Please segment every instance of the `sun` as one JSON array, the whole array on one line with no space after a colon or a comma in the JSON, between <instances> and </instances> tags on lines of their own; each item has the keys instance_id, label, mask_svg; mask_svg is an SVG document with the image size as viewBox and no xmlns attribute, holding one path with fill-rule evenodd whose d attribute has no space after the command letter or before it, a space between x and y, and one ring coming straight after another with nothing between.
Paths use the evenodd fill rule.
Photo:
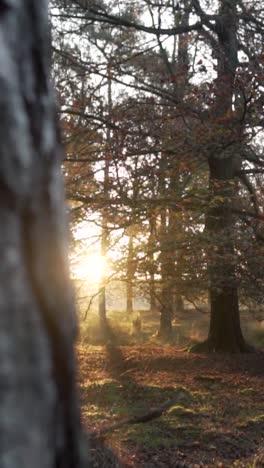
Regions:
<instances>
[{"instance_id":1,"label":"sun","mask_svg":"<svg viewBox=\"0 0 264 468\"><path fill-rule=\"evenodd\" d=\"M73 275L75 279L84 280L92 284L98 284L102 279L105 273L106 269L106 260L103 256L98 253L92 253L85 256L82 256L78 262L74 265L73 270Z\"/></svg>"}]
</instances>

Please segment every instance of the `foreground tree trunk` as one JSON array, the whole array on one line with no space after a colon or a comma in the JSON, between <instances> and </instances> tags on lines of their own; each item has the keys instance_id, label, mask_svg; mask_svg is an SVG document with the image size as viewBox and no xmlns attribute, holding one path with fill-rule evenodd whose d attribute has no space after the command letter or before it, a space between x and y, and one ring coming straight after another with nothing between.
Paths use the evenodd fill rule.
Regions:
<instances>
[{"instance_id":1,"label":"foreground tree trunk","mask_svg":"<svg viewBox=\"0 0 264 468\"><path fill-rule=\"evenodd\" d=\"M6 1L0 2L0 29L1 33L0 52L0 113L1 119L0 134L0 216L1 220L0 241L0 315L1 319L0 334L0 378L1 382L0 417L0 468L80 468L85 466L81 435L79 411L75 385L75 363L73 346L76 329L72 290L69 280L67 260L65 218L63 206L63 191L60 173L61 151L58 139L54 101L49 75L50 60L47 4L46 0Z\"/></svg>"}]
</instances>

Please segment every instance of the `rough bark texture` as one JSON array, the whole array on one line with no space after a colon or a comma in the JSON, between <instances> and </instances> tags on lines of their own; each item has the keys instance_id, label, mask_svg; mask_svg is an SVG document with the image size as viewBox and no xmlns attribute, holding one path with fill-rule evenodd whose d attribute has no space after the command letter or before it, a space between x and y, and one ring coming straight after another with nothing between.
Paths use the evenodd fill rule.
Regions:
<instances>
[{"instance_id":1,"label":"rough bark texture","mask_svg":"<svg viewBox=\"0 0 264 468\"><path fill-rule=\"evenodd\" d=\"M234 174L232 157L225 160L219 160L216 174L218 179L213 178L216 164L211 168L212 198L213 202L208 214L207 225L207 230L214 240L214 252L212 255L212 261L209 265L209 270L211 285L209 293L210 297L211 311L209 335L208 342L212 349L216 351L228 351L233 352L246 351L247 347L244 341L240 325L238 286L236 275L236 256L234 245L235 219L233 213L233 201L235 196L234 183Z\"/></svg>"},{"instance_id":2,"label":"rough bark texture","mask_svg":"<svg viewBox=\"0 0 264 468\"><path fill-rule=\"evenodd\" d=\"M0 234L0 357L1 396L0 401L0 468L56 468L84 467L78 405L75 384L75 363L73 349L75 330L75 319L72 290L69 279L66 257L66 227L63 205L63 188L60 173L60 150L53 93L51 89L49 76L50 60L47 4L46 0L1 0L0 5L0 204L1 229Z\"/></svg>"},{"instance_id":3,"label":"rough bark texture","mask_svg":"<svg viewBox=\"0 0 264 468\"><path fill-rule=\"evenodd\" d=\"M218 167L218 179L211 178L211 200L213 200L212 206L208 211L206 229L213 243L210 247L211 251L209 258L209 266L210 286L209 293L211 309L209 334L206 342L196 345L192 351L242 352L249 351L250 349L244 340L241 329L239 308L238 287L236 275L236 255L234 247L234 225L235 221L232 208L235 193L234 186L232 182L232 159L218 162L223 166L222 179L220 179L220 170ZM211 169L211 174L214 174L213 169Z\"/></svg>"},{"instance_id":4,"label":"rough bark texture","mask_svg":"<svg viewBox=\"0 0 264 468\"><path fill-rule=\"evenodd\" d=\"M209 335L207 341L193 347L192 351L215 351L238 352L249 351L253 349L245 343L240 326L238 287L236 276L236 258L234 246L234 238L235 222L233 214L233 202L235 198L235 178L241 167L240 151L243 144L243 128L236 118L232 105L234 93L234 85L238 61L237 26L237 1L221 0L219 16L216 22L216 31L218 35L218 48L216 52L218 60L218 71L216 83L216 93L215 106L213 111L212 126L214 140L212 144L209 160L210 186L210 194L209 207L207 215L206 230L214 243L211 247L212 254L209 263L210 288L209 292L211 308Z\"/></svg>"}]
</instances>

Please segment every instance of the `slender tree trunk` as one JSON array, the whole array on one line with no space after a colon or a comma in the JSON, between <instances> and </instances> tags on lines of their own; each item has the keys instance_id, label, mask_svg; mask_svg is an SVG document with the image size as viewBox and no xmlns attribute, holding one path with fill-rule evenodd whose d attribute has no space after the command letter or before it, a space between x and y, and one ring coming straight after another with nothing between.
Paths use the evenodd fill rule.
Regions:
<instances>
[{"instance_id":1,"label":"slender tree trunk","mask_svg":"<svg viewBox=\"0 0 264 468\"><path fill-rule=\"evenodd\" d=\"M176 66L179 74L177 82L176 96L180 102L183 102L186 91L188 85L190 69L189 48L188 42L186 39L185 35L179 35L177 39L178 43L176 61ZM184 311L184 303L181 294L182 272L182 266L181 253L180 249L175 247L175 281L176 285L174 297L174 305L176 314ZM182 233L183 229L183 224L182 215L178 212L176 217L175 210L171 209L171 231L175 230L175 239L177 239L177 234ZM191 0L185 0L185 9L180 22L181 26L185 26L189 25ZM171 182L172 192L175 194L181 185L181 181L179 175L178 166L174 171L173 178ZM177 23L177 18L175 18L175 27Z\"/></svg>"},{"instance_id":2,"label":"slender tree trunk","mask_svg":"<svg viewBox=\"0 0 264 468\"><path fill-rule=\"evenodd\" d=\"M177 243L177 236L182 230L182 220L178 212L177 214L174 208L170 207L168 211L168 218L167 239L166 241L168 253L167 258L167 277L168 301L172 310L172 315L183 310L183 302L180 291L181 277L181 257ZM188 82L189 66L188 42L183 34L174 39L174 43L172 59L172 68L175 72L177 79L174 85L174 92L179 102L183 102ZM179 175L179 162L177 157L172 158L168 158L168 162L170 170L169 192L172 200L178 192L182 193L180 188L182 184L181 178ZM187 26L189 22L190 8L190 2L188 0L184 2L186 10L180 18L175 13L175 26ZM172 135L172 143L174 136Z\"/></svg>"},{"instance_id":3,"label":"slender tree trunk","mask_svg":"<svg viewBox=\"0 0 264 468\"><path fill-rule=\"evenodd\" d=\"M156 220L153 214L150 215L149 225L150 233L149 232L148 246L149 254L148 252L149 270L150 279L149 286L149 293L150 307L150 311L156 311L157 306L156 301L155 275L154 256L155 234L156 228L155 223L156 225Z\"/></svg>"},{"instance_id":4,"label":"slender tree trunk","mask_svg":"<svg viewBox=\"0 0 264 468\"><path fill-rule=\"evenodd\" d=\"M127 268L126 291L126 300L127 298L126 311L129 316L133 313L133 300L135 273L136 273L137 265L136 257L134 247L134 242L136 235L137 227L136 222L136 214L134 209L132 209L130 223L130 225L127 230L128 240ZM138 196L138 188L137 183L135 180L133 183L133 199L135 204Z\"/></svg>"},{"instance_id":5,"label":"slender tree trunk","mask_svg":"<svg viewBox=\"0 0 264 468\"><path fill-rule=\"evenodd\" d=\"M184 303L181 295L180 292L176 292L175 297L175 311L176 315L178 312L179 314L183 312L184 312Z\"/></svg>"},{"instance_id":6,"label":"slender tree trunk","mask_svg":"<svg viewBox=\"0 0 264 468\"><path fill-rule=\"evenodd\" d=\"M56 122L54 99L49 77L50 59L47 2L43 0L1 2L0 17L1 40L0 45L0 114L1 118L0 137L0 216L1 220L0 241L0 321L0 376L1 382L0 417L0 468L51 468L80 468L84 466L79 409L75 385L75 361L73 347L76 330L76 323L72 290L68 273L65 217L63 205L64 197L60 172L61 152Z\"/></svg>"},{"instance_id":7,"label":"slender tree trunk","mask_svg":"<svg viewBox=\"0 0 264 468\"><path fill-rule=\"evenodd\" d=\"M134 250L133 245L133 234L130 234L129 237L128 248L127 269L126 296L127 300L126 309L127 314L130 315L133 313L133 283L135 272Z\"/></svg>"},{"instance_id":8,"label":"slender tree trunk","mask_svg":"<svg viewBox=\"0 0 264 468\"><path fill-rule=\"evenodd\" d=\"M98 307L99 319L102 326L105 324L107 319L106 314L106 282L105 273L103 270L102 275L99 287L100 287L99 294ZM106 217L103 214L103 221L102 219L103 227L102 225L101 244L101 255L104 259L107 251L108 239L108 233Z\"/></svg>"},{"instance_id":9,"label":"slender tree trunk","mask_svg":"<svg viewBox=\"0 0 264 468\"><path fill-rule=\"evenodd\" d=\"M188 84L189 70L190 66L189 53L188 51L189 45L185 35L184 34L174 37L177 42L176 47L174 47L175 53L175 59L174 57L176 67L177 79L175 89L175 93L179 102L183 102L186 93L186 89ZM180 24L179 19L176 12L174 21L175 23L175 27L180 26L188 26L189 22L190 12L191 9L190 0L185 0L185 10L180 19Z\"/></svg>"},{"instance_id":10,"label":"slender tree trunk","mask_svg":"<svg viewBox=\"0 0 264 468\"><path fill-rule=\"evenodd\" d=\"M104 171L104 184L103 188L104 192L104 199L105 205L103 209L102 218L101 250L101 255L104 259L107 253L109 238L108 219L107 212L108 208L109 188L110 155L110 147L111 131L109 125L106 132L106 153ZM105 272L103 272L102 277L100 282L99 299L98 306L99 304L99 318L101 326L105 333L108 328L107 324L106 309L106 283ZM109 120L111 119L112 109L112 84L110 64L108 66L108 80L107 84L108 108L108 116Z\"/></svg>"},{"instance_id":11,"label":"slender tree trunk","mask_svg":"<svg viewBox=\"0 0 264 468\"><path fill-rule=\"evenodd\" d=\"M161 338L165 341L169 341L172 337L172 328L173 306L173 299L170 268L171 264L170 258L171 254L168 244L168 228L167 224L168 218L168 212L165 206L160 209L160 228L159 232L160 244L160 266L161 282L160 305L160 325L158 335ZM167 160L165 152L160 163L160 195L165 197L166 191L165 173L167 166Z\"/></svg>"},{"instance_id":12,"label":"slender tree trunk","mask_svg":"<svg viewBox=\"0 0 264 468\"><path fill-rule=\"evenodd\" d=\"M156 301L155 280L154 274L152 271L150 274L150 283L149 287L150 295L150 311L156 311L157 307Z\"/></svg>"},{"instance_id":13,"label":"slender tree trunk","mask_svg":"<svg viewBox=\"0 0 264 468\"><path fill-rule=\"evenodd\" d=\"M166 249L166 211L167 210L163 209L161 215L161 252L160 256L161 266L161 294L160 301L161 305L160 316L160 326L158 335L166 341L171 339L172 335L172 326L173 306L170 281L168 267L168 252Z\"/></svg>"},{"instance_id":14,"label":"slender tree trunk","mask_svg":"<svg viewBox=\"0 0 264 468\"><path fill-rule=\"evenodd\" d=\"M183 312L184 308L181 292L182 288L182 269L181 250L180 243L178 240L181 236L183 228L181 213L177 212L172 207L169 210L168 236L167 245L168 251L168 273L170 280L170 285L171 291L170 295L172 299L173 315L175 316L179 313ZM172 174L170 184L171 196L174 197L181 184L180 178L176 176L176 170L178 173L178 167L172 171Z\"/></svg>"}]
</instances>

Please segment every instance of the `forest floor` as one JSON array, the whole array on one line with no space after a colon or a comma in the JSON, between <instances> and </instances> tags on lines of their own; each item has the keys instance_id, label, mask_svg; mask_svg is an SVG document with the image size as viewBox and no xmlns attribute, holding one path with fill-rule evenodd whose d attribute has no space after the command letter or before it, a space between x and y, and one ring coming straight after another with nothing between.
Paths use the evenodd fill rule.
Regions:
<instances>
[{"instance_id":1,"label":"forest floor","mask_svg":"<svg viewBox=\"0 0 264 468\"><path fill-rule=\"evenodd\" d=\"M183 400L159 418L147 423L126 426L106 434L100 441L92 444L94 467L107 468L113 467L142 468L162 467L166 468L231 467L264 467L264 352L259 351L248 355L202 355L186 353L174 346L156 346L151 345L134 346L99 346L79 345L78 349L83 421L87 430L93 432L128 417L141 415L173 398L180 388L186 392Z\"/></svg>"}]
</instances>

